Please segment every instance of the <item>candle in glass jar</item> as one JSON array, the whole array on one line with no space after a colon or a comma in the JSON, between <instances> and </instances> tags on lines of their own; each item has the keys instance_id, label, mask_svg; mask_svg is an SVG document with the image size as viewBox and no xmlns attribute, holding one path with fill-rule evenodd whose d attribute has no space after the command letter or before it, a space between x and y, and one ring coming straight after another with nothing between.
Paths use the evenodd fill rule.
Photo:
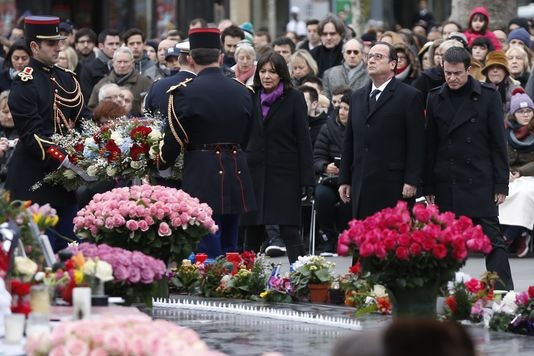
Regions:
<instances>
[{"instance_id":1,"label":"candle in glass jar","mask_svg":"<svg viewBox=\"0 0 534 356\"><path fill-rule=\"evenodd\" d=\"M73 301L73 316L74 320L79 320L90 317L91 311L91 289L87 287L78 287L73 289L72 299Z\"/></svg>"},{"instance_id":2,"label":"candle in glass jar","mask_svg":"<svg viewBox=\"0 0 534 356\"><path fill-rule=\"evenodd\" d=\"M30 304L32 312L42 313L47 314L50 312L50 298L47 286L43 285L33 285L30 290Z\"/></svg>"}]
</instances>

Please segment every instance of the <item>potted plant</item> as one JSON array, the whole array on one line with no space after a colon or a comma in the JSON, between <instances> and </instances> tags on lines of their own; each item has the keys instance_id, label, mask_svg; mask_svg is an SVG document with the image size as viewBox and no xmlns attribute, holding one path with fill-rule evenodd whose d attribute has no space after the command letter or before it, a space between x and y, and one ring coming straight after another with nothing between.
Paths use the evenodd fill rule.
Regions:
<instances>
[{"instance_id":1,"label":"potted plant","mask_svg":"<svg viewBox=\"0 0 534 356\"><path fill-rule=\"evenodd\" d=\"M335 263L327 261L323 256L300 256L297 261L293 264L293 272L291 272L290 277L294 292L299 296L308 296L311 302L316 303L325 303L328 299L328 289L334 278L333 273Z\"/></svg>"},{"instance_id":2,"label":"potted plant","mask_svg":"<svg viewBox=\"0 0 534 356\"><path fill-rule=\"evenodd\" d=\"M436 205L415 204L412 210L408 209L407 203L400 201L395 207L384 209L363 220L352 220L349 224L349 228L341 234L338 243L338 253L342 255L355 254L359 259L363 273L370 273L374 280L388 288L396 316L406 314L410 315L419 314L435 316L437 295L440 286L453 278L454 273L465 264L468 252L476 252L489 253L492 248L490 241L483 233L481 226L474 226L471 220L464 216L457 218L450 212L440 213Z\"/></svg>"}]
</instances>

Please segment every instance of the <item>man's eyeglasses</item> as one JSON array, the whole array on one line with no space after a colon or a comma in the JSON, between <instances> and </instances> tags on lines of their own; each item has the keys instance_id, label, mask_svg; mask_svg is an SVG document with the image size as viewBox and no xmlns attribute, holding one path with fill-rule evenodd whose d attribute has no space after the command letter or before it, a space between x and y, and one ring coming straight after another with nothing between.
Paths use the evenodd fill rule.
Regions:
<instances>
[{"instance_id":1,"label":"man's eyeglasses","mask_svg":"<svg viewBox=\"0 0 534 356\"><path fill-rule=\"evenodd\" d=\"M358 50L347 50L344 52L348 55L355 54L355 55L359 55L360 53L360 51Z\"/></svg>"}]
</instances>

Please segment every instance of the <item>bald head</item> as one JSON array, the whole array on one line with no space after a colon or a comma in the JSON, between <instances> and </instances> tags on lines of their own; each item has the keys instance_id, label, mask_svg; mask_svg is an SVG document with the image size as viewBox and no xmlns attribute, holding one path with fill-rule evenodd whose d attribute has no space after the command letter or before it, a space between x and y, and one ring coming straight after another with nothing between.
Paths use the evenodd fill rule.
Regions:
<instances>
[{"instance_id":1,"label":"bald head","mask_svg":"<svg viewBox=\"0 0 534 356\"><path fill-rule=\"evenodd\" d=\"M352 68L355 67L361 63L363 56L363 44L356 39L351 39L345 43L343 47L343 56L345 64Z\"/></svg>"}]
</instances>

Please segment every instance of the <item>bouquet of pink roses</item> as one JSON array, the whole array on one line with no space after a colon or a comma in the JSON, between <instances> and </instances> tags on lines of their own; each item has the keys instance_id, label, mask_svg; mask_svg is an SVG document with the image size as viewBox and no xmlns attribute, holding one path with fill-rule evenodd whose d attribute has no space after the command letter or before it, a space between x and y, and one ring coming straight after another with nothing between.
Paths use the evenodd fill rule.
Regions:
<instances>
[{"instance_id":1,"label":"bouquet of pink roses","mask_svg":"<svg viewBox=\"0 0 534 356\"><path fill-rule=\"evenodd\" d=\"M178 326L174 323L163 320L153 320L147 315L111 315L98 318L94 318L75 321L64 321L57 325L50 334L41 333L30 336L27 341L25 349L28 355L32 356L49 355L133 355L145 356L168 355L186 355L209 356L224 355L216 351L211 351L205 343L201 340L196 332L188 328Z\"/></svg>"},{"instance_id":2,"label":"bouquet of pink roses","mask_svg":"<svg viewBox=\"0 0 534 356\"><path fill-rule=\"evenodd\" d=\"M96 194L86 207L80 210L74 220L75 231L80 237L90 239L98 244L106 243L112 246L121 247L131 251L136 250L162 260L166 263L170 259L179 262L188 257L202 237L209 233L213 233L218 229L212 218L212 209L206 204L180 190L161 186L140 185L129 187L119 188L100 194Z\"/></svg>"},{"instance_id":3,"label":"bouquet of pink roses","mask_svg":"<svg viewBox=\"0 0 534 356\"><path fill-rule=\"evenodd\" d=\"M89 243L81 243L83 244L70 246L69 250L75 254L81 252L85 258L97 258L108 263L112 266L114 282L117 283L134 284L138 283L147 284L151 284L155 281L160 280L165 276L166 268L165 264L160 260L154 258L137 251L130 251L120 248L110 246L106 244L97 245Z\"/></svg>"},{"instance_id":4,"label":"bouquet of pink roses","mask_svg":"<svg viewBox=\"0 0 534 356\"><path fill-rule=\"evenodd\" d=\"M436 205L416 204L410 213L405 202L400 202L393 208L386 208L363 220L352 220L349 224L349 228L340 235L338 242L338 254L346 255L353 251L359 256L362 272L369 272L379 282L388 286L407 287L416 287L436 281L440 284L451 279L454 273L464 265L468 252L478 252L489 253L492 248L490 241L483 233L480 226L474 226L470 219L463 216L457 219L452 212L440 213Z\"/></svg>"}]
</instances>

